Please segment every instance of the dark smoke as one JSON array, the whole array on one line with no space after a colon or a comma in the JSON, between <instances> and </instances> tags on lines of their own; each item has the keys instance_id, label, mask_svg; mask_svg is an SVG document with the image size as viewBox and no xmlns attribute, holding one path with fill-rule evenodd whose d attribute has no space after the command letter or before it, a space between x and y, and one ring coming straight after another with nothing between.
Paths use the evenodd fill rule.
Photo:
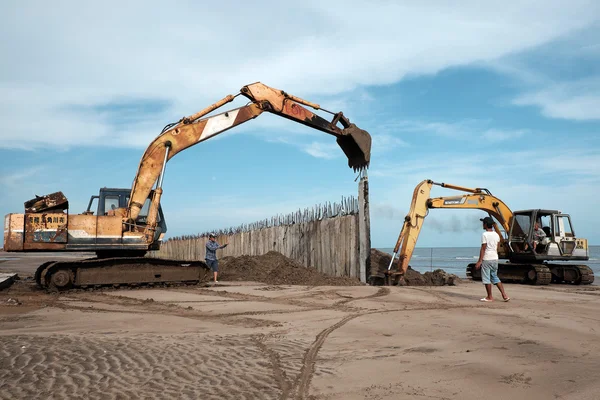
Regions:
<instances>
[{"instance_id":1,"label":"dark smoke","mask_svg":"<svg viewBox=\"0 0 600 400\"><path fill-rule=\"evenodd\" d=\"M406 215L406 211L403 211L395 207L388 204L383 204L371 203L370 210L372 218L380 218L390 220L398 220L403 221Z\"/></svg>"},{"instance_id":2,"label":"dark smoke","mask_svg":"<svg viewBox=\"0 0 600 400\"><path fill-rule=\"evenodd\" d=\"M432 209L425 219L423 226L424 229L432 229L440 233L450 233L477 232L482 230L482 225L480 219L486 216L484 213L475 215L471 214L466 214L462 217L456 215L452 215L448 218L442 218L436 214L440 213L444 214L444 210L438 210ZM399 221L403 221L408 212L400 209L388 204L379 204L371 203L371 218L379 218L387 220Z\"/></svg>"},{"instance_id":3,"label":"dark smoke","mask_svg":"<svg viewBox=\"0 0 600 400\"><path fill-rule=\"evenodd\" d=\"M428 227L440 233L446 233L450 232L455 233L481 231L482 227L481 221L478 220L484 216L483 214L481 217L471 215L467 217L463 218L453 215L448 219L440 219L429 215L425 220L423 227Z\"/></svg>"}]
</instances>

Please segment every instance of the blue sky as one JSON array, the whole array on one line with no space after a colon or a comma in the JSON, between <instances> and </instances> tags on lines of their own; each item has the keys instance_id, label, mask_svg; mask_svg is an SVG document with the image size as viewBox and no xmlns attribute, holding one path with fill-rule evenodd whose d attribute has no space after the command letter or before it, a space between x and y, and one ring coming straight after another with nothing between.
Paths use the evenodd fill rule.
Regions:
<instances>
[{"instance_id":1,"label":"blue sky","mask_svg":"<svg viewBox=\"0 0 600 400\"><path fill-rule=\"evenodd\" d=\"M571 214L577 234L600 246L597 204L600 188L600 2L576 1L462 2L307 1L296 4L263 1L251 2L104 2L83 7L79 2L6 3L2 8L0 87L0 214L22 211L24 201L36 195L62 190L70 200L71 212L82 212L99 187L130 187L143 151L166 124L197 111L256 80L343 113L373 136L373 153L369 173L373 247L391 247L395 243L415 185L425 179L471 187L486 187L515 210L534 208L558 209ZM257 119L181 153L168 163L164 185L163 206L171 236L234 226L357 194L356 177L333 137L265 113ZM482 211L432 210L423 227L419 247L478 246ZM435 187L433 197L457 193ZM242 100L223 109L244 105Z\"/></svg>"}]
</instances>

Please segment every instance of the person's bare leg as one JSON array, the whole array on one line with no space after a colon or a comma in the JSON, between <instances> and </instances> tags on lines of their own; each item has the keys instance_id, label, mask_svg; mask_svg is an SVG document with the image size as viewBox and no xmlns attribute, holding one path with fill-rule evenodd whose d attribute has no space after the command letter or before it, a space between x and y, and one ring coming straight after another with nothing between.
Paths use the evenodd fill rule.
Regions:
<instances>
[{"instance_id":1,"label":"person's bare leg","mask_svg":"<svg viewBox=\"0 0 600 400\"><path fill-rule=\"evenodd\" d=\"M492 285L490 284L485 284L485 288L486 288L487 295L486 299L491 301L492 299L493 301L492 289Z\"/></svg>"},{"instance_id":2,"label":"person's bare leg","mask_svg":"<svg viewBox=\"0 0 600 400\"><path fill-rule=\"evenodd\" d=\"M497 284L496 285L497 287L501 293L504 300L506 300L508 297L505 291L502 283L500 282Z\"/></svg>"},{"instance_id":3,"label":"person's bare leg","mask_svg":"<svg viewBox=\"0 0 600 400\"><path fill-rule=\"evenodd\" d=\"M217 278L218 272L216 271L214 271L214 281L217 282Z\"/></svg>"}]
</instances>

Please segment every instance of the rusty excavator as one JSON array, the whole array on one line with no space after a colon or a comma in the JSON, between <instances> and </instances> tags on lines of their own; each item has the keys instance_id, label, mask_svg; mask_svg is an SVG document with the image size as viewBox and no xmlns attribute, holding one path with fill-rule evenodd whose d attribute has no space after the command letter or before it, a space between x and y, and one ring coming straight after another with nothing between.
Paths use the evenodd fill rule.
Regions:
<instances>
[{"instance_id":1,"label":"rusty excavator","mask_svg":"<svg viewBox=\"0 0 600 400\"><path fill-rule=\"evenodd\" d=\"M68 199L60 191L25 202L25 214L13 213L6 215L4 230L4 249L9 252L61 251L95 252L95 258L46 262L36 270L35 279L39 287L62 290L67 288L167 283L199 282L205 276L207 267L203 261L182 261L144 257L147 252L158 249L167 229L160 202L166 164L177 153L268 112L334 136L348 159L348 166L357 171L366 170L370 161L371 136L348 120L342 112L334 113L323 109L318 105L257 82L244 86L236 96L229 95L216 103L192 115L170 124L150 143L142 157L131 189L101 188L98 196L92 196L86 211L81 214L68 214ZM205 116L235 99L239 94L251 100L247 105L211 116ZM328 120L314 113L304 106L332 114L332 119ZM97 207L95 216L92 206L96 200Z\"/></svg>"},{"instance_id":2,"label":"rusty excavator","mask_svg":"<svg viewBox=\"0 0 600 400\"><path fill-rule=\"evenodd\" d=\"M589 259L588 244L586 239L576 237L569 215L557 210L537 209L513 211L500 199L492 195L489 190L482 188L473 189L454 185L424 180L414 190L410 210L405 219L386 274L386 280L388 284L398 283L406 272L425 218L431 209L445 208L482 210L495 220L494 228L501 238L498 248L498 257L509 261L499 263L498 276L502 281L546 285L550 283L591 284L594 280L593 271L588 266L575 263L554 263L558 261L584 261ZM433 185L464 192L461 196L429 198ZM545 240L534 246L534 228L537 223L546 233ZM467 266L466 274L474 280L481 280L481 270L475 269L475 262ZM398 268L394 270L392 265L398 255Z\"/></svg>"}]
</instances>

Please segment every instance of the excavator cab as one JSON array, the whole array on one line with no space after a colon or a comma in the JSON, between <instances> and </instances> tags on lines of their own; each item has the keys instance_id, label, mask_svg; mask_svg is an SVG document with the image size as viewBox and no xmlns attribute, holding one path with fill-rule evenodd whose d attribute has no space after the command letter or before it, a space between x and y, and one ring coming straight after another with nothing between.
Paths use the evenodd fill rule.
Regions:
<instances>
[{"instance_id":1,"label":"excavator cab","mask_svg":"<svg viewBox=\"0 0 600 400\"><path fill-rule=\"evenodd\" d=\"M97 211L96 216L101 219L115 215L119 209L123 210L127 207L130 197L131 189L115 188L105 188L100 189L99 195L91 196L89 203L84 215L94 215L94 207ZM161 205L158 205L157 225L154 234L153 240L148 249L154 250L159 248L159 242L167 231L167 227ZM146 226L152 196L155 194L151 191L140 212L135 221L135 230L143 231ZM107 249L96 252L101 256L114 255L114 250ZM105 245L116 244L109 241ZM96 238L97 243L102 239Z\"/></svg>"},{"instance_id":2,"label":"excavator cab","mask_svg":"<svg viewBox=\"0 0 600 400\"><path fill-rule=\"evenodd\" d=\"M523 262L530 261L563 260L567 259L578 260L588 260L587 240L577 239L568 214L564 214L557 210L549 210L535 209L531 210L515 211L509 234L509 245L512 251L511 261ZM540 237L535 235L535 227L536 223L546 236Z\"/></svg>"},{"instance_id":3,"label":"excavator cab","mask_svg":"<svg viewBox=\"0 0 600 400\"><path fill-rule=\"evenodd\" d=\"M131 189L111 188L105 188L100 189L99 195L95 195L91 196L87 209L83 214L90 215L94 215L93 207L95 206L97 211L96 215L101 216L106 216L120 208L126 208L129 202ZM153 192L151 192L136 219L136 224L140 226L146 225L146 222ZM158 229L162 234L166 233L167 229L162 208L159 204L158 219Z\"/></svg>"}]
</instances>

